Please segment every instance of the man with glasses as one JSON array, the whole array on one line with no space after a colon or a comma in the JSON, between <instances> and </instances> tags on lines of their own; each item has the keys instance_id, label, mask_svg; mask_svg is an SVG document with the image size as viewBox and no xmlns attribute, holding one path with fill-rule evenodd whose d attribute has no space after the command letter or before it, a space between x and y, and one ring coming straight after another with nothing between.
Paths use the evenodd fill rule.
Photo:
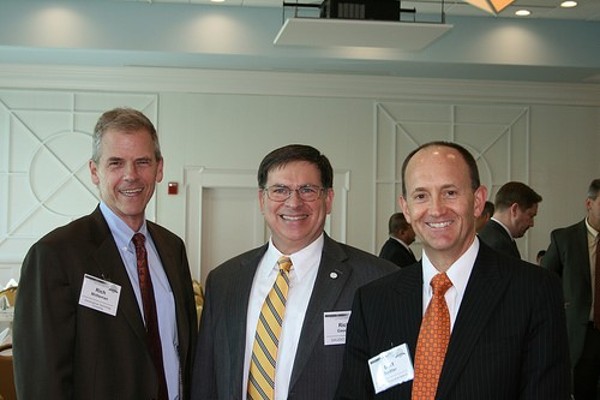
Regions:
<instances>
[{"instance_id":1,"label":"man with glasses","mask_svg":"<svg viewBox=\"0 0 600 400\"><path fill-rule=\"evenodd\" d=\"M360 286L397 270L394 265L365 252L337 242L324 233L324 225L333 203L333 171L328 159L315 148L304 145L289 145L270 152L261 162L258 173L258 195L260 208L271 231L271 238L267 244L231 259L211 272L207 278L206 295L199 335L193 378L192 399L302 399L333 398L341 369L345 342L345 329L355 290Z\"/></svg>"}]
</instances>

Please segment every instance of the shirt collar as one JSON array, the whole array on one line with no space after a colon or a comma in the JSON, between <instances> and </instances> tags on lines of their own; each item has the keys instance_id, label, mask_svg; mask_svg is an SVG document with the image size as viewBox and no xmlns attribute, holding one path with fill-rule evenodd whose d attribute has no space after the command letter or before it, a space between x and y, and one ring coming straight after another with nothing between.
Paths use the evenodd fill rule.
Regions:
<instances>
[{"instance_id":1,"label":"shirt collar","mask_svg":"<svg viewBox=\"0 0 600 400\"><path fill-rule=\"evenodd\" d=\"M472 244L448 269L446 273L461 298L464 293L478 253L480 248L479 239L476 237ZM428 258L426 252L423 252L422 257L423 279L424 285L426 285L429 291L433 290L430 285L431 279L440 272L436 269Z\"/></svg>"},{"instance_id":2,"label":"shirt collar","mask_svg":"<svg viewBox=\"0 0 600 400\"><path fill-rule=\"evenodd\" d=\"M289 256L292 262L294 274L300 279L306 274L313 263L311 261L316 259L320 259L324 244L324 234L322 233L319 237L310 244L297 252L290 254L283 254L277 249L270 238L268 248L263 258L265 265L271 266L269 268L265 268L263 272L266 275L270 274L273 270L278 270L277 261L281 256Z\"/></svg>"},{"instance_id":3,"label":"shirt collar","mask_svg":"<svg viewBox=\"0 0 600 400\"><path fill-rule=\"evenodd\" d=\"M587 216L585 219L585 223L588 233L594 238L596 238L599 233L599 232L590 225L588 221L588 220Z\"/></svg>"},{"instance_id":4,"label":"shirt collar","mask_svg":"<svg viewBox=\"0 0 600 400\"><path fill-rule=\"evenodd\" d=\"M126 248L130 246L133 235L136 233L103 202L100 202L100 210L105 219L106 220L115 242L119 248ZM143 224L138 232L144 234L145 238L149 238L146 220L144 220Z\"/></svg>"}]
</instances>

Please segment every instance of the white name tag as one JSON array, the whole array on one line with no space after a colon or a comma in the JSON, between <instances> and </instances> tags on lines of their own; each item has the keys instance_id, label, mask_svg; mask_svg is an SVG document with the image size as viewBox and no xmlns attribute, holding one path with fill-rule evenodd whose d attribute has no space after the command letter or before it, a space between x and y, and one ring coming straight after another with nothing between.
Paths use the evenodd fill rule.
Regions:
<instances>
[{"instance_id":1,"label":"white name tag","mask_svg":"<svg viewBox=\"0 0 600 400\"><path fill-rule=\"evenodd\" d=\"M352 311L334 311L332 312L324 312L324 346L333 345L343 345L346 341L346 333L347 325L351 312Z\"/></svg>"},{"instance_id":2,"label":"white name tag","mask_svg":"<svg viewBox=\"0 0 600 400\"><path fill-rule=\"evenodd\" d=\"M376 395L377 394L389 388L414 379L414 371L412 363L406 343L381 353L368 360L369 367Z\"/></svg>"},{"instance_id":3,"label":"white name tag","mask_svg":"<svg viewBox=\"0 0 600 400\"><path fill-rule=\"evenodd\" d=\"M91 275L85 274L79 300L79 304L86 307L114 316L116 315L119 301L121 287L111 282L95 277Z\"/></svg>"}]
</instances>

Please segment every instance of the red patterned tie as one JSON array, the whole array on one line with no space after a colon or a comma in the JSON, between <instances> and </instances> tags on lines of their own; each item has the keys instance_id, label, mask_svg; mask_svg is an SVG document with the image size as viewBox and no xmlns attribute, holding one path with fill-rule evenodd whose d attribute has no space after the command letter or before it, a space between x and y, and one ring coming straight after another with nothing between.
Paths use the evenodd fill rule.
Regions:
<instances>
[{"instance_id":1,"label":"red patterned tie","mask_svg":"<svg viewBox=\"0 0 600 400\"><path fill-rule=\"evenodd\" d=\"M158 400L168 400L168 394L164 370L162 352L162 348L158 326L155 300L150 273L148 266L147 255L145 245L145 236L140 233L136 233L133 237L136 252L138 276L143 305L147 344L149 351L157 373L159 387Z\"/></svg>"},{"instance_id":2,"label":"red patterned tie","mask_svg":"<svg viewBox=\"0 0 600 400\"><path fill-rule=\"evenodd\" d=\"M450 336L450 317L447 305L444 297L445 293L453 284L445 273L440 273L433 277L431 284L433 291L433 295L423 319L417 342L414 367L415 371L412 392L412 400L431 400L435 399L439 378L443 364Z\"/></svg>"}]
</instances>

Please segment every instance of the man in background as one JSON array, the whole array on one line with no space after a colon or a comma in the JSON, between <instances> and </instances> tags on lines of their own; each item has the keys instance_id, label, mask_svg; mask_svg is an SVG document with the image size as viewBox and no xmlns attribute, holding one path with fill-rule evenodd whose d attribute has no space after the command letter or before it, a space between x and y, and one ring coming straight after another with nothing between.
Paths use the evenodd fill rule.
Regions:
<instances>
[{"instance_id":1,"label":"man in background","mask_svg":"<svg viewBox=\"0 0 600 400\"><path fill-rule=\"evenodd\" d=\"M420 262L401 269L395 274L366 285L357 291L349 323L344 366L338 387L336 399L361 399L428 400L439 399L468 400L569 399L569 369L567 337L560 283L556 276L523 261L495 252L479 240L475 232L475 217L481 213L488 191L480 182L476 161L464 147L450 142L430 142L409 153L402 166L402 195L399 201L404 214L423 244L423 255Z\"/></svg>"},{"instance_id":2,"label":"man in background","mask_svg":"<svg viewBox=\"0 0 600 400\"><path fill-rule=\"evenodd\" d=\"M509 255L516 258L521 258L515 239L522 237L528 229L534 226L534 219L537 214L539 204L543 198L528 186L520 182L508 182L501 187L496 194L495 199L495 211L492 218L482 229L479 233L481 240L498 252Z\"/></svg>"},{"instance_id":3,"label":"man in background","mask_svg":"<svg viewBox=\"0 0 600 400\"><path fill-rule=\"evenodd\" d=\"M288 145L270 152L262 161L258 170L258 197L260 208L271 231L271 238L265 245L235 257L213 270L208 276L193 375L192 399L332 399L341 369L344 349L346 326L355 290L363 284L398 270L393 264L365 252L335 241L324 233L324 225L333 203L333 171L328 159L315 148L304 145Z\"/></svg>"},{"instance_id":4,"label":"man in background","mask_svg":"<svg viewBox=\"0 0 600 400\"><path fill-rule=\"evenodd\" d=\"M493 216L495 208L494 207L494 203L490 202L491 201L486 201L482 212L480 216L476 218L476 232L479 233L491 218Z\"/></svg>"},{"instance_id":5,"label":"man in background","mask_svg":"<svg viewBox=\"0 0 600 400\"><path fill-rule=\"evenodd\" d=\"M550 236L551 242L541 262L542 266L558 274L562 278L571 360L573 371L574 400L596 400L598 396L598 382L600 375L600 259L598 255L600 248L598 241L600 237L600 179L595 179L590 183L585 201L587 214L584 219L571 226L554 230Z\"/></svg>"},{"instance_id":6,"label":"man in background","mask_svg":"<svg viewBox=\"0 0 600 400\"><path fill-rule=\"evenodd\" d=\"M404 267L417 261L412 251L409 246L415 241L415 233L411 226L406 220L402 213L393 213L389 220L389 234L390 236L383 246L378 257L388 260L392 262L400 267Z\"/></svg>"},{"instance_id":7,"label":"man in background","mask_svg":"<svg viewBox=\"0 0 600 400\"><path fill-rule=\"evenodd\" d=\"M148 399L171 400L188 398L193 352L197 327L192 283L185 248L181 239L164 228L145 219L145 209L163 175L163 161L155 128L141 112L132 109L118 108L104 113L97 122L93 136L93 152L89 165L92 182L99 188L100 204L91 214L49 233L32 246L23 263L15 309L13 342L15 380L18 398L24 400L53 399Z\"/></svg>"}]
</instances>

